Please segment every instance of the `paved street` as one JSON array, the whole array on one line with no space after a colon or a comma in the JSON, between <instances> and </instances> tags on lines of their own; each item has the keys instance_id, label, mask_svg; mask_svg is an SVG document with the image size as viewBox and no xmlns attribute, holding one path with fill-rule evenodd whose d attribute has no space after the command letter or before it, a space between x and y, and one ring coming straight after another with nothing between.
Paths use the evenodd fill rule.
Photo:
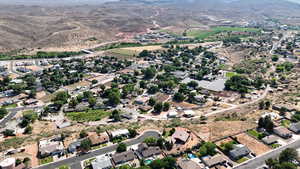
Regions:
<instances>
[{"instance_id":1,"label":"paved street","mask_svg":"<svg viewBox=\"0 0 300 169\"><path fill-rule=\"evenodd\" d=\"M9 113L7 116L6 116L1 120L0 121L0 128L1 128L5 127L6 123L10 121L10 120L14 118L14 117L17 113L19 111L27 110L32 109L36 109L44 107L42 106L38 106L34 107L24 107L16 108L8 109Z\"/></svg>"},{"instance_id":2,"label":"paved street","mask_svg":"<svg viewBox=\"0 0 300 169\"><path fill-rule=\"evenodd\" d=\"M267 159L272 158L278 157L281 152L287 148L291 148L296 149L300 147L300 140L297 140L285 146L283 146L279 148L267 153L247 161L244 163L233 168L236 169L255 169L263 165Z\"/></svg>"},{"instance_id":3,"label":"paved street","mask_svg":"<svg viewBox=\"0 0 300 169\"><path fill-rule=\"evenodd\" d=\"M80 162L87 159L97 156L101 155L114 151L117 147L117 145L113 145L111 146L105 147L95 151L89 153L81 156L78 156L74 157L59 161L35 168L36 169L54 169L60 166L64 165L68 165L72 167L72 169L80 169ZM132 140L126 141L124 142L129 146L134 145L142 142L148 137L154 137L159 138L160 136L160 134L156 131L147 131L137 138Z\"/></svg>"}]
</instances>

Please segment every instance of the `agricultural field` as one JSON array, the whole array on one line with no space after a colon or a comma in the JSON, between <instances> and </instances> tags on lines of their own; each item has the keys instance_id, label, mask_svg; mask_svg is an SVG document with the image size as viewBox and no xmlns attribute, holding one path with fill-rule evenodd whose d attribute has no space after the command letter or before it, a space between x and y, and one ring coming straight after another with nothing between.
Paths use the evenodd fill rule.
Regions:
<instances>
[{"instance_id":1,"label":"agricultural field","mask_svg":"<svg viewBox=\"0 0 300 169\"><path fill-rule=\"evenodd\" d=\"M192 30L187 32L187 36L196 38L197 39L201 39L203 40L215 35L216 35L223 32L252 32L256 33L260 32L260 29L255 28L251 28L233 27L215 27L210 30Z\"/></svg>"}]
</instances>

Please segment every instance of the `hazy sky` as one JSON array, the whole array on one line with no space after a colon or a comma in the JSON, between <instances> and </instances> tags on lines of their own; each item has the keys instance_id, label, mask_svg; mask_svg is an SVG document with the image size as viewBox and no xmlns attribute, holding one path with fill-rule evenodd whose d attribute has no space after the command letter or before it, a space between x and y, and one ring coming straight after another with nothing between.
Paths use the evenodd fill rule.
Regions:
<instances>
[{"instance_id":1,"label":"hazy sky","mask_svg":"<svg viewBox=\"0 0 300 169\"><path fill-rule=\"evenodd\" d=\"M43 5L47 4L52 5L70 5L87 4L97 4L105 2L114 1L119 1L117 0L0 0L0 4L11 4L28 5L39 5L43 4ZM287 0L285 1L290 1L300 3L300 0ZM182 0L184 1L186 0ZM250 1L252 0L248 0ZM273 0L269 0L271 1Z\"/></svg>"}]
</instances>

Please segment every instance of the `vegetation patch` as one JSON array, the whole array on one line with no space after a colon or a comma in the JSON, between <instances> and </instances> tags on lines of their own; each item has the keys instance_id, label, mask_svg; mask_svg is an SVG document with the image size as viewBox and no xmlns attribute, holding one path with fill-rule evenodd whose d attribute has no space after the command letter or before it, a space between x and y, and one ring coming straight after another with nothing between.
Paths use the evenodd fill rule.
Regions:
<instances>
[{"instance_id":1,"label":"vegetation patch","mask_svg":"<svg viewBox=\"0 0 300 169\"><path fill-rule=\"evenodd\" d=\"M257 139L261 139L266 136L266 135L257 131L253 129L254 130L251 130L247 131L247 135L248 134L251 136L255 137Z\"/></svg>"},{"instance_id":2,"label":"vegetation patch","mask_svg":"<svg viewBox=\"0 0 300 169\"><path fill-rule=\"evenodd\" d=\"M244 157L240 159L236 161L236 162L240 164L241 163L246 162L244 161L250 160L248 158Z\"/></svg>"},{"instance_id":3,"label":"vegetation patch","mask_svg":"<svg viewBox=\"0 0 300 169\"><path fill-rule=\"evenodd\" d=\"M85 112L71 112L66 114L68 118L74 121L80 122L97 121L98 121L106 117L110 116L111 113L107 111L101 110L89 110Z\"/></svg>"},{"instance_id":4,"label":"vegetation patch","mask_svg":"<svg viewBox=\"0 0 300 169\"><path fill-rule=\"evenodd\" d=\"M197 39L205 39L210 37L211 36L224 32L249 32L258 33L262 30L255 28L251 28L233 27L215 27L210 30L194 30L187 32L187 36L193 37Z\"/></svg>"},{"instance_id":5,"label":"vegetation patch","mask_svg":"<svg viewBox=\"0 0 300 169\"><path fill-rule=\"evenodd\" d=\"M45 158L39 159L39 162L41 165L46 164L53 162L53 158L54 157L50 156Z\"/></svg>"}]
</instances>

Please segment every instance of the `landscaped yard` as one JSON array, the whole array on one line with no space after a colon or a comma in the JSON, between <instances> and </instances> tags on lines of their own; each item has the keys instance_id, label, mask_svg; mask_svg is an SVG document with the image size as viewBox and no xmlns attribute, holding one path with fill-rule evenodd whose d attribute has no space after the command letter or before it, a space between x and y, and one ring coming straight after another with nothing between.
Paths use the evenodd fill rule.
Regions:
<instances>
[{"instance_id":1,"label":"landscaped yard","mask_svg":"<svg viewBox=\"0 0 300 169\"><path fill-rule=\"evenodd\" d=\"M282 120L281 123L281 125L288 128L290 126L291 122L292 121L286 120Z\"/></svg>"},{"instance_id":2,"label":"landscaped yard","mask_svg":"<svg viewBox=\"0 0 300 169\"><path fill-rule=\"evenodd\" d=\"M247 158L245 157L242 158L236 161L238 163L242 163L250 159Z\"/></svg>"},{"instance_id":3,"label":"landscaped yard","mask_svg":"<svg viewBox=\"0 0 300 169\"><path fill-rule=\"evenodd\" d=\"M101 110L87 110L89 111L81 112L71 112L66 114L68 118L74 121L83 122L94 121L98 121L106 117L110 116L111 113L107 111Z\"/></svg>"},{"instance_id":4,"label":"landscaped yard","mask_svg":"<svg viewBox=\"0 0 300 169\"><path fill-rule=\"evenodd\" d=\"M230 78L234 76L235 75L237 75L237 73L233 72L227 72L226 75L227 78Z\"/></svg>"},{"instance_id":5,"label":"landscaped yard","mask_svg":"<svg viewBox=\"0 0 300 169\"><path fill-rule=\"evenodd\" d=\"M48 156L50 157L43 158L39 160L39 162L41 165L46 164L53 162L53 157L52 156Z\"/></svg>"},{"instance_id":6,"label":"landscaped yard","mask_svg":"<svg viewBox=\"0 0 300 169\"><path fill-rule=\"evenodd\" d=\"M280 144L275 143L270 146L274 149L275 149L281 146Z\"/></svg>"},{"instance_id":7,"label":"landscaped yard","mask_svg":"<svg viewBox=\"0 0 300 169\"><path fill-rule=\"evenodd\" d=\"M247 131L248 134L258 139L262 139L265 135L265 134L259 132L253 129L254 130L251 130Z\"/></svg>"}]
</instances>

